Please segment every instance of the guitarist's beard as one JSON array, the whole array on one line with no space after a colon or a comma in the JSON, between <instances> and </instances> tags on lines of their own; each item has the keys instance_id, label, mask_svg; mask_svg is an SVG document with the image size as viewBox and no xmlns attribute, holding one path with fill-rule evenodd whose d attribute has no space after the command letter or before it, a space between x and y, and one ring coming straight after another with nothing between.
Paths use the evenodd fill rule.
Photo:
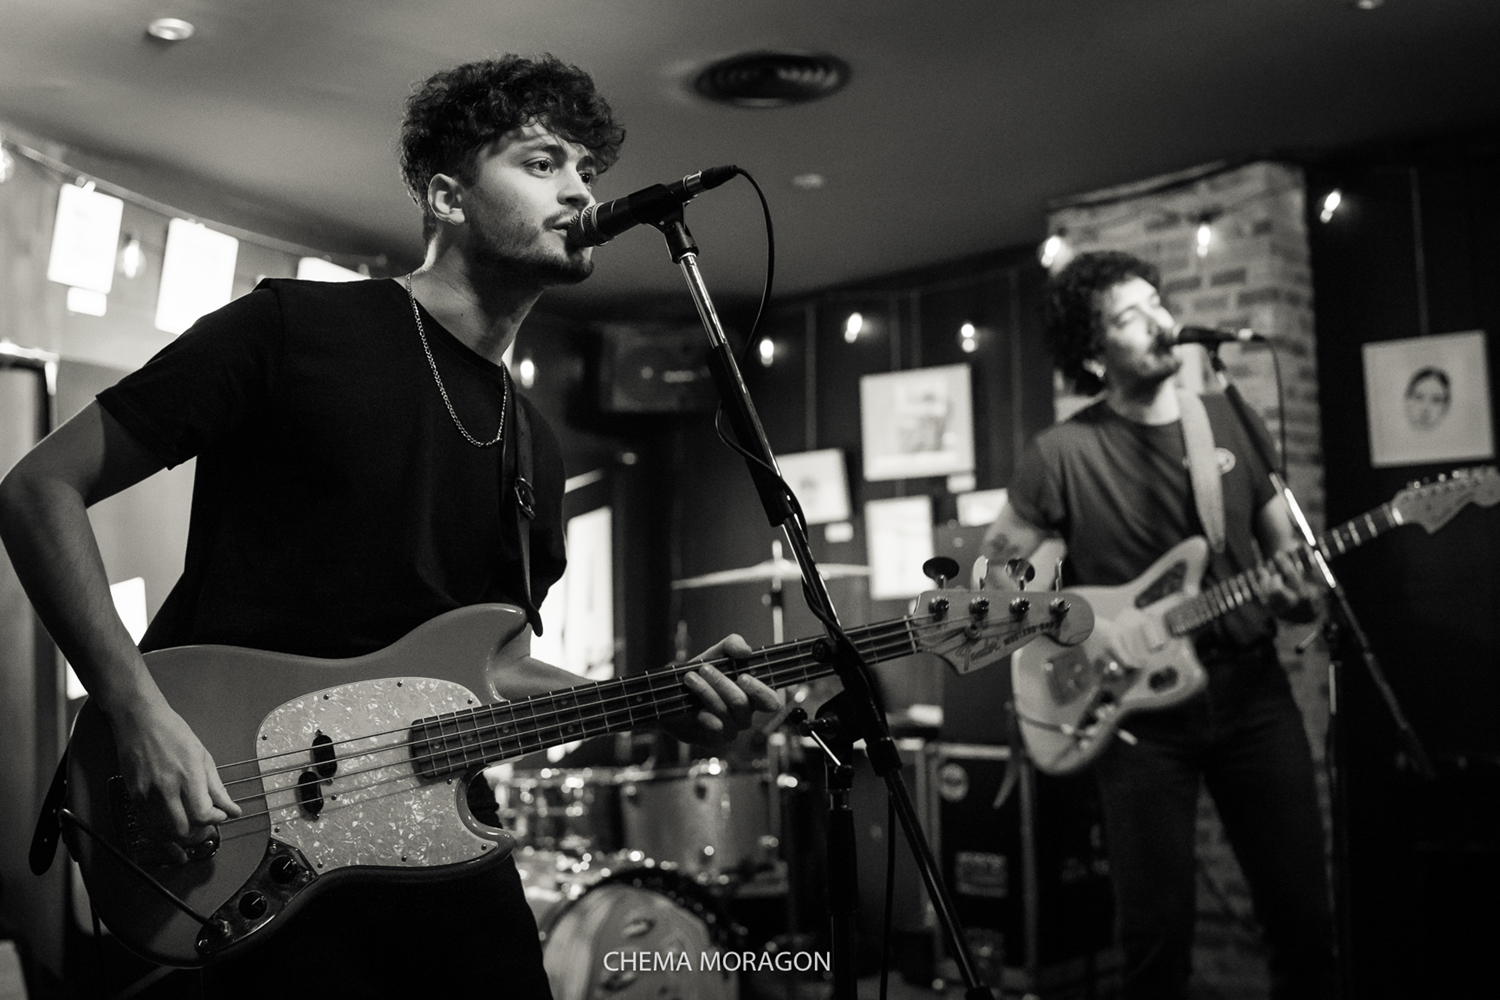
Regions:
<instances>
[{"instance_id":1,"label":"guitarist's beard","mask_svg":"<svg viewBox=\"0 0 1500 1000\"><path fill-rule=\"evenodd\" d=\"M1111 373L1107 382L1112 384L1124 400L1145 405L1154 401L1162 389L1163 385L1174 377L1181 368L1182 361L1168 346L1163 353L1154 349L1145 356L1140 364L1127 371Z\"/></svg>"}]
</instances>

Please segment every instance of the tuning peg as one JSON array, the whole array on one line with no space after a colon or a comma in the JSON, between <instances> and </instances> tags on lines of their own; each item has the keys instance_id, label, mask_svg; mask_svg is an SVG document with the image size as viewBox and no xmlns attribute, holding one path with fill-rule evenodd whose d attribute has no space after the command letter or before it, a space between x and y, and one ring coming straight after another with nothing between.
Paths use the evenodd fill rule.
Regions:
<instances>
[{"instance_id":1,"label":"tuning peg","mask_svg":"<svg viewBox=\"0 0 1500 1000\"><path fill-rule=\"evenodd\" d=\"M923 573L935 582L939 589L944 588L948 580L957 576L960 568L958 562L951 557L943 556L937 556L924 562L922 566Z\"/></svg>"},{"instance_id":2,"label":"tuning peg","mask_svg":"<svg viewBox=\"0 0 1500 1000\"><path fill-rule=\"evenodd\" d=\"M1035 577L1035 569L1029 561L1017 558L1008 560L1005 567L1005 571L1008 577L1015 583L1018 590L1024 590L1027 583Z\"/></svg>"}]
</instances>

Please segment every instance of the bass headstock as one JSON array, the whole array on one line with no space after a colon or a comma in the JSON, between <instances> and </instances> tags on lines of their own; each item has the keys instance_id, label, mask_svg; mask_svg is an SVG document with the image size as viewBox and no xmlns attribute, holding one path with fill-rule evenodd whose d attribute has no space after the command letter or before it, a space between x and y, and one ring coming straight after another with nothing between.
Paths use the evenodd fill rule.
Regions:
<instances>
[{"instance_id":1,"label":"bass headstock","mask_svg":"<svg viewBox=\"0 0 1500 1000\"><path fill-rule=\"evenodd\" d=\"M1064 646L1082 643L1094 629L1094 612L1086 600L1072 592L1014 592L991 590L973 591L954 589L922 593L909 620L917 649L940 656L958 674L965 674L991 665L1038 637L1045 636Z\"/></svg>"}]
</instances>

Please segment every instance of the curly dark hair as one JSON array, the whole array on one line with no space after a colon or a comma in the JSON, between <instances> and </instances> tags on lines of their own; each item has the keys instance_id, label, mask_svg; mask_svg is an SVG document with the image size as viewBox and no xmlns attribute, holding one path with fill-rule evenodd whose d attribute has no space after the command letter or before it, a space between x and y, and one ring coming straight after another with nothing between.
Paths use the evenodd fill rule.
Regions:
<instances>
[{"instance_id":1,"label":"curly dark hair","mask_svg":"<svg viewBox=\"0 0 1500 1000\"><path fill-rule=\"evenodd\" d=\"M1131 254L1115 251L1081 253L1047 282L1044 301L1044 322L1051 339L1055 363L1064 376L1071 380L1080 393L1091 395L1102 389L1102 380L1084 367L1084 362L1098 356L1103 329L1097 305L1099 295L1121 282L1138 277L1160 289L1160 274L1155 266Z\"/></svg>"},{"instance_id":2,"label":"curly dark hair","mask_svg":"<svg viewBox=\"0 0 1500 1000\"><path fill-rule=\"evenodd\" d=\"M416 87L407 101L399 139L401 172L410 195L423 211L423 237L429 240L438 225L426 202L427 187L435 173L450 173L471 184L480 149L493 139L527 123L540 122L566 140L582 145L591 152L601 173L616 161L625 133L588 73L547 53L533 59L514 54L465 64L435 74Z\"/></svg>"}]
</instances>

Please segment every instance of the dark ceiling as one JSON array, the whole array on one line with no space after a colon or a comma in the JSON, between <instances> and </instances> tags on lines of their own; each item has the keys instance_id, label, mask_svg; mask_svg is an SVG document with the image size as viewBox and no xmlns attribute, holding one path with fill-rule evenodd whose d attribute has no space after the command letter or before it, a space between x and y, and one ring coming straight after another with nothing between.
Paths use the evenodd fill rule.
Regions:
<instances>
[{"instance_id":1,"label":"dark ceiling","mask_svg":"<svg viewBox=\"0 0 1500 1000\"><path fill-rule=\"evenodd\" d=\"M1289 153L1316 154L1355 144L1479 129L1500 121L1500 4L1492 0L1390 0L1369 11L1342 0L756 0L732 4L687 0L235 0L5 0L0 46L0 121L65 144L72 162L169 204L324 249L413 260L420 252L415 212L396 177L392 138L403 98L414 81L443 66L504 51L553 52L590 70L629 130L624 158L596 187L602 200L721 162L751 170L768 193L777 228L779 292L802 291L1041 239L1047 200L1220 160ZM848 61L853 79L844 90L818 103L772 110L711 105L691 90L694 72L718 57L760 48L828 52ZM717 295L758 291L764 247L758 204L739 180L694 202L687 218L702 248L703 273ZM643 229L598 251L596 277L563 295L580 306L682 289L657 235ZM145 24L161 14L185 18L198 28L194 38L170 45L147 38ZM791 179L811 172L827 179L819 190L801 190Z\"/></svg>"}]
</instances>

